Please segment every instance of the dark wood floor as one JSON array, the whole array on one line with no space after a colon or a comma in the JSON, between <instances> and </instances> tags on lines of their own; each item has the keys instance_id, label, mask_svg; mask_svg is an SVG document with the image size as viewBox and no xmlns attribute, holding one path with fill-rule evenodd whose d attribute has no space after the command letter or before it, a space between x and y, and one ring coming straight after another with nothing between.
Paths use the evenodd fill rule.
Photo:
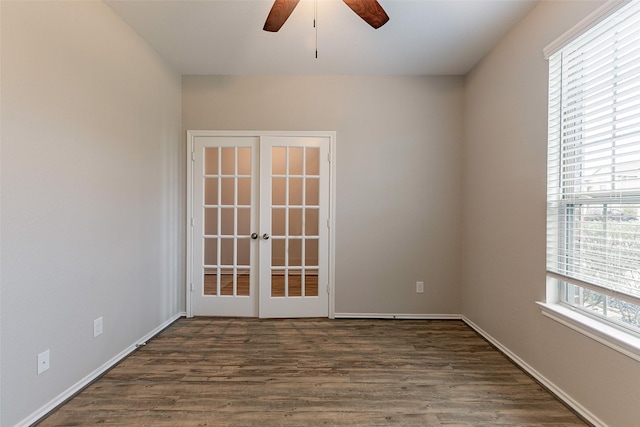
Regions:
<instances>
[{"instance_id":1,"label":"dark wood floor","mask_svg":"<svg viewBox=\"0 0 640 427\"><path fill-rule=\"evenodd\" d=\"M332 425L389 426L585 426L582 421L461 321L365 320L333 320L323 319L273 320L214 318L198 318L179 320L42 422L40 426L119 425L142 426L307 426Z\"/></svg>"}]
</instances>

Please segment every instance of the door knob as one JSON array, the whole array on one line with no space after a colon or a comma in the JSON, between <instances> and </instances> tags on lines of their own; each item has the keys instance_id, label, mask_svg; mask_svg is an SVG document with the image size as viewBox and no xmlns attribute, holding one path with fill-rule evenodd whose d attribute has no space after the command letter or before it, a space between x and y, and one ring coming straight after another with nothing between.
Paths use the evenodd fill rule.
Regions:
<instances>
[{"instance_id":1,"label":"door knob","mask_svg":"<svg viewBox=\"0 0 640 427\"><path fill-rule=\"evenodd\" d=\"M258 234L257 233L253 233L249 236L252 237L250 238L254 240L258 238Z\"/></svg>"},{"instance_id":2,"label":"door knob","mask_svg":"<svg viewBox=\"0 0 640 427\"><path fill-rule=\"evenodd\" d=\"M268 240L270 236L269 235L268 233L264 233L262 236L262 237L264 240Z\"/></svg>"}]
</instances>

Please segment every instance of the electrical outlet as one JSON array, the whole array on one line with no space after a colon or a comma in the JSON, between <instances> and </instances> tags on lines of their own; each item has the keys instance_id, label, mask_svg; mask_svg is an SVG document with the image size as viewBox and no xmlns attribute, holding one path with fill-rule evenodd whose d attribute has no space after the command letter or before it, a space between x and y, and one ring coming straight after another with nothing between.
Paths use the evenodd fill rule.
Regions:
<instances>
[{"instance_id":1,"label":"electrical outlet","mask_svg":"<svg viewBox=\"0 0 640 427\"><path fill-rule=\"evenodd\" d=\"M38 375L39 375L48 370L50 366L50 350L47 350L37 355L37 371Z\"/></svg>"},{"instance_id":2,"label":"electrical outlet","mask_svg":"<svg viewBox=\"0 0 640 427\"><path fill-rule=\"evenodd\" d=\"M103 317L100 317L94 320L94 339L103 333Z\"/></svg>"},{"instance_id":3,"label":"electrical outlet","mask_svg":"<svg viewBox=\"0 0 640 427\"><path fill-rule=\"evenodd\" d=\"M416 293L424 293L424 282L420 281L416 282Z\"/></svg>"}]
</instances>

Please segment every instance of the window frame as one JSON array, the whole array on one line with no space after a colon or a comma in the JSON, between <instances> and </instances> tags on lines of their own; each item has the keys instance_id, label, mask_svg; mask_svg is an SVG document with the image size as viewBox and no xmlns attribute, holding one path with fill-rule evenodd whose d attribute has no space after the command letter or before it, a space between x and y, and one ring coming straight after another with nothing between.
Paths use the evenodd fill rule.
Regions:
<instances>
[{"instance_id":1,"label":"window frame","mask_svg":"<svg viewBox=\"0 0 640 427\"><path fill-rule=\"evenodd\" d=\"M571 186L561 184L563 145L558 136L561 132L562 103L551 99L562 95L563 74L554 67L561 67L562 63L558 56L563 54L563 49L586 32L613 15L631 1L609 1L558 39L545 48L545 56L549 61L549 148L547 164L548 175L547 234L547 262L549 266L550 257L573 256L571 245L574 244L573 228L576 224L581 227L586 221L582 215L582 208L587 209L589 205L601 205L604 217L609 213L608 205L615 204L615 209L624 204L640 205L640 188L624 196L612 190L599 193L588 201L565 197L564 188ZM640 326L628 325L603 316L570 302L568 295L575 287L602 294L604 298L603 309L610 297L628 302L640 308L640 298L628 295L573 277L564 275L547 268L546 302L538 302L543 315L610 347L640 362ZM558 177L552 177L548 172L557 167ZM572 261L554 260L550 264L567 262L569 266ZM555 245L555 251L549 252L549 245ZM561 191L552 195L554 186ZM580 215L579 219L575 219L576 212ZM611 146L615 148L615 143L612 139ZM582 166L583 161L579 155L579 161ZM575 132L580 133L580 127ZM579 109L583 106L573 107Z\"/></svg>"}]
</instances>

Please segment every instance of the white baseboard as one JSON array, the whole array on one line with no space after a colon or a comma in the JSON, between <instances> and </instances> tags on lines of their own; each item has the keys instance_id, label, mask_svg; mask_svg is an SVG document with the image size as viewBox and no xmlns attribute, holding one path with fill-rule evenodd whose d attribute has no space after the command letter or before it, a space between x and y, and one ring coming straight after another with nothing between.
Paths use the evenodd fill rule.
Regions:
<instances>
[{"instance_id":1,"label":"white baseboard","mask_svg":"<svg viewBox=\"0 0 640 427\"><path fill-rule=\"evenodd\" d=\"M515 354L470 320L464 316L456 314L423 314L359 313L335 313L335 318L365 319L369 318L382 319L413 319L436 320L462 320L504 354L522 369L529 374L571 408L596 427L609 427L583 406ZM78 382L54 399L17 424L16 427L27 427L34 423L81 390L114 366L136 349L138 344L148 341L179 318L187 316L185 311L175 315L138 340L110 360Z\"/></svg>"},{"instance_id":2,"label":"white baseboard","mask_svg":"<svg viewBox=\"0 0 640 427\"><path fill-rule=\"evenodd\" d=\"M462 320L462 315L456 314L417 314L395 313L334 313L334 318L344 318L365 319L369 318L374 319L405 319L428 320Z\"/></svg>"},{"instance_id":3,"label":"white baseboard","mask_svg":"<svg viewBox=\"0 0 640 427\"><path fill-rule=\"evenodd\" d=\"M563 402L586 420L596 427L608 427L605 423L597 417L586 408L579 403L548 379L519 357L466 317L462 315L462 320L469 326L493 345L522 369L530 375Z\"/></svg>"},{"instance_id":4,"label":"white baseboard","mask_svg":"<svg viewBox=\"0 0 640 427\"><path fill-rule=\"evenodd\" d=\"M60 405L90 384L110 369L135 350L139 344L144 343L152 338L172 323L181 317L186 316L186 313L182 312L175 315L142 337L94 371L82 379L45 405L17 424L16 427L27 427L39 420Z\"/></svg>"},{"instance_id":5,"label":"white baseboard","mask_svg":"<svg viewBox=\"0 0 640 427\"><path fill-rule=\"evenodd\" d=\"M535 379L552 393L586 420L596 427L608 427L605 423L548 379L541 374L519 357L466 317L461 315L449 314L400 314L378 313L335 313L335 318L352 318L407 319L415 319L436 320L440 319L449 320L461 320L487 340L516 364Z\"/></svg>"}]
</instances>

